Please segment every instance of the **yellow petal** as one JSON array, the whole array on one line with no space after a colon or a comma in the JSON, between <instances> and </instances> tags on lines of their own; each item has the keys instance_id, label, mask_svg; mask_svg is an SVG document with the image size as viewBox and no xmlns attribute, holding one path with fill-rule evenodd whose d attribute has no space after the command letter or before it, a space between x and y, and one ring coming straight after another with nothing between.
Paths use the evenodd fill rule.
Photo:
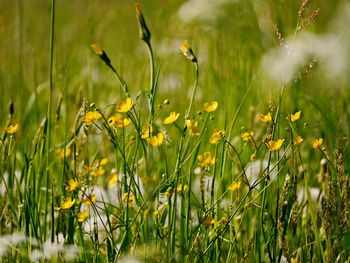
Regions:
<instances>
[{"instance_id":1,"label":"yellow petal","mask_svg":"<svg viewBox=\"0 0 350 263\"><path fill-rule=\"evenodd\" d=\"M295 113L290 115L290 119L292 123L293 122L299 119L301 114L301 111L299 111Z\"/></svg>"}]
</instances>

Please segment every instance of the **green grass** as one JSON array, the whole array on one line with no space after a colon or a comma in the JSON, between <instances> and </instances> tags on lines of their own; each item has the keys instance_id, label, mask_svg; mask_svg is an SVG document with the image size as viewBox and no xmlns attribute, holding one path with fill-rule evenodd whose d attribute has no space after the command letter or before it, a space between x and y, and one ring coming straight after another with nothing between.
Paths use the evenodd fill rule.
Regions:
<instances>
[{"instance_id":1,"label":"green grass","mask_svg":"<svg viewBox=\"0 0 350 263\"><path fill-rule=\"evenodd\" d=\"M215 14L214 4L206 17L186 23L177 14L184 1L140 1L140 7L152 37L139 38L138 17L133 3L105 1L32 1L0 2L0 92L0 155L0 257L4 262L59 261L96 262L111 262L135 259L144 262L348 262L350 257L349 226L349 132L349 79L345 73L334 77L325 63L322 51L318 51L317 63L308 68L313 54L299 66L291 81L281 83L268 76L274 66L262 67L262 61L270 49L280 47L273 26L277 24L284 39L295 34L295 41L288 42L290 52L297 48L301 33L308 31L322 36L332 34L335 43L342 43L347 51L350 46L348 29L331 28L335 21L346 21L347 0L338 0L331 4L324 0L313 0L305 11L305 20L319 6L320 14L311 24L296 32L301 3L294 1L240 1L224 4L215 20L210 20L210 15ZM125 127L111 126L110 119L128 96L135 104L125 112L119 113L131 123ZM179 48L184 39L188 39L198 63L180 54ZM173 111L181 114L174 124L166 125L162 121ZM203 103L217 100L218 108L210 113L204 110ZM144 138L143 126L152 124L151 139ZM271 114L272 120L265 123L259 120L259 114ZM271 149L271 141L284 140L280 149ZM90 45L98 43L105 53L93 52ZM289 115L301 110L301 118L292 122ZM312 148L312 141L318 138L324 139L320 146ZM20 125L14 134L4 129L16 124ZM215 129L219 129L216 143L210 143ZM79 184L72 192L67 186L74 180ZM298 134L304 139L298 146L293 141ZM191 127L185 119L197 121L198 127ZM255 132L244 141L241 134L251 131ZM89 112L93 112L95 118L89 122ZM70 206L66 198L74 201Z\"/></svg>"}]
</instances>

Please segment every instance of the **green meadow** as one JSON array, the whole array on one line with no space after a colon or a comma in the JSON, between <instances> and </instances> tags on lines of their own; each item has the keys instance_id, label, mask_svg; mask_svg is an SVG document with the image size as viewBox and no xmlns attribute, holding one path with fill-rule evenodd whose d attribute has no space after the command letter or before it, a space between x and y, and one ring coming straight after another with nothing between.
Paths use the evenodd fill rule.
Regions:
<instances>
[{"instance_id":1,"label":"green meadow","mask_svg":"<svg viewBox=\"0 0 350 263\"><path fill-rule=\"evenodd\" d=\"M1 0L0 8L0 262L344 262L350 262L350 150L349 146L350 88L350 3L346 0L229 0L133 1Z\"/></svg>"}]
</instances>

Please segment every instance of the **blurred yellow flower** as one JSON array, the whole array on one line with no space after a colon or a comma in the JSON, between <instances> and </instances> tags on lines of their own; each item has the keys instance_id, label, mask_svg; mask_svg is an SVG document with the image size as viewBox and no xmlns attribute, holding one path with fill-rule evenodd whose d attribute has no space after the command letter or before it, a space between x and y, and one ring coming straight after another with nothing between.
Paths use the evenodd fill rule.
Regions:
<instances>
[{"instance_id":1,"label":"blurred yellow flower","mask_svg":"<svg viewBox=\"0 0 350 263\"><path fill-rule=\"evenodd\" d=\"M173 193L174 192L172 187L169 186L165 192L164 193L165 196L170 197Z\"/></svg>"},{"instance_id":2,"label":"blurred yellow flower","mask_svg":"<svg viewBox=\"0 0 350 263\"><path fill-rule=\"evenodd\" d=\"M74 205L75 201L75 199L71 200L73 199L70 197L66 198L62 201L62 202L60 206L61 209L69 209Z\"/></svg>"},{"instance_id":3,"label":"blurred yellow flower","mask_svg":"<svg viewBox=\"0 0 350 263\"><path fill-rule=\"evenodd\" d=\"M120 114L118 113L112 116L108 119L108 122L110 126L118 127L119 128L128 126L131 122L132 121L128 118L122 118L124 117Z\"/></svg>"},{"instance_id":4,"label":"blurred yellow flower","mask_svg":"<svg viewBox=\"0 0 350 263\"><path fill-rule=\"evenodd\" d=\"M272 151L276 151L280 149L284 141L284 139L280 139L276 141L271 140L267 142L267 144L268 148Z\"/></svg>"},{"instance_id":5,"label":"blurred yellow flower","mask_svg":"<svg viewBox=\"0 0 350 263\"><path fill-rule=\"evenodd\" d=\"M95 44L93 44L90 46L92 50L95 54L99 56L103 55L103 51L99 44L93 43Z\"/></svg>"},{"instance_id":6,"label":"blurred yellow flower","mask_svg":"<svg viewBox=\"0 0 350 263\"><path fill-rule=\"evenodd\" d=\"M147 124L143 126L141 133L141 138L146 139L152 136L153 128L150 124Z\"/></svg>"},{"instance_id":7,"label":"blurred yellow flower","mask_svg":"<svg viewBox=\"0 0 350 263\"><path fill-rule=\"evenodd\" d=\"M71 152L71 149L69 148L66 148L62 149L57 150L56 155L57 153L57 155L60 159L64 159L64 157L66 157L70 156Z\"/></svg>"},{"instance_id":8,"label":"blurred yellow flower","mask_svg":"<svg viewBox=\"0 0 350 263\"><path fill-rule=\"evenodd\" d=\"M122 201L127 203L129 208L131 208L131 207L135 201L135 197L132 193L129 197L129 194L127 193L125 193L122 198Z\"/></svg>"},{"instance_id":9,"label":"blurred yellow flower","mask_svg":"<svg viewBox=\"0 0 350 263\"><path fill-rule=\"evenodd\" d=\"M291 122L294 122L300 118L301 112L302 111L299 111L295 113L290 115L290 118Z\"/></svg>"},{"instance_id":10,"label":"blurred yellow flower","mask_svg":"<svg viewBox=\"0 0 350 263\"><path fill-rule=\"evenodd\" d=\"M237 182L235 182L231 183L229 187L228 186L228 190L232 192L238 190L241 186L241 182L239 181Z\"/></svg>"},{"instance_id":11,"label":"blurred yellow flower","mask_svg":"<svg viewBox=\"0 0 350 263\"><path fill-rule=\"evenodd\" d=\"M201 134L200 133L198 127L198 122L195 120L185 120L185 124L187 127L189 135L193 136L197 136Z\"/></svg>"},{"instance_id":12,"label":"blurred yellow flower","mask_svg":"<svg viewBox=\"0 0 350 263\"><path fill-rule=\"evenodd\" d=\"M102 116L99 112L95 111L88 111L83 117L82 121L83 121L85 125L89 126L90 125L94 122L101 119L102 117Z\"/></svg>"},{"instance_id":13,"label":"blurred yellow flower","mask_svg":"<svg viewBox=\"0 0 350 263\"><path fill-rule=\"evenodd\" d=\"M175 112L171 112L169 116L164 119L163 124L170 124L176 121L178 118L180 114Z\"/></svg>"},{"instance_id":14,"label":"blurred yellow flower","mask_svg":"<svg viewBox=\"0 0 350 263\"><path fill-rule=\"evenodd\" d=\"M110 189L111 188L116 185L116 184L118 181L118 175L116 172L112 174L108 181L108 185Z\"/></svg>"},{"instance_id":15,"label":"blurred yellow flower","mask_svg":"<svg viewBox=\"0 0 350 263\"><path fill-rule=\"evenodd\" d=\"M267 115L259 114L258 118L260 121L265 123L270 122L272 121L272 117L270 111L269 113L265 114Z\"/></svg>"},{"instance_id":16,"label":"blurred yellow flower","mask_svg":"<svg viewBox=\"0 0 350 263\"><path fill-rule=\"evenodd\" d=\"M67 192L71 192L75 190L78 186L78 181L74 180L75 179L70 179L67 183L66 190Z\"/></svg>"},{"instance_id":17,"label":"blurred yellow flower","mask_svg":"<svg viewBox=\"0 0 350 263\"><path fill-rule=\"evenodd\" d=\"M255 133L252 131L248 132L245 132L241 134L241 136L242 140L247 141L251 139L253 138L251 137L253 137Z\"/></svg>"},{"instance_id":18,"label":"blurred yellow flower","mask_svg":"<svg viewBox=\"0 0 350 263\"><path fill-rule=\"evenodd\" d=\"M88 210L84 210L76 214L78 222L83 222L88 218L89 214Z\"/></svg>"},{"instance_id":19,"label":"blurred yellow flower","mask_svg":"<svg viewBox=\"0 0 350 263\"><path fill-rule=\"evenodd\" d=\"M117 106L117 112L121 112L125 113L130 111L134 105L134 104L130 98L127 98L127 99L120 102Z\"/></svg>"},{"instance_id":20,"label":"blurred yellow flower","mask_svg":"<svg viewBox=\"0 0 350 263\"><path fill-rule=\"evenodd\" d=\"M181 54L185 56L185 57L193 62L197 62L197 58L196 58L190 45L188 41L186 40L185 40L180 47L180 50Z\"/></svg>"},{"instance_id":21,"label":"blurred yellow flower","mask_svg":"<svg viewBox=\"0 0 350 263\"><path fill-rule=\"evenodd\" d=\"M225 131L217 129L214 129L214 131L209 141L210 141L211 144L215 144L219 143L219 141L225 137Z\"/></svg>"},{"instance_id":22,"label":"blurred yellow flower","mask_svg":"<svg viewBox=\"0 0 350 263\"><path fill-rule=\"evenodd\" d=\"M95 177L100 177L104 175L105 171L102 166L97 166L99 167L93 167L91 170L91 175Z\"/></svg>"},{"instance_id":23,"label":"blurred yellow flower","mask_svg":"<svg viewBox=\"0 0 350 263\"><path fill-rule=\"evenodd\" d=\"M203 225L207 226L214 225L216 222L215 218L214 218L210 216L206 217L206 218L203 223Z\"/></svg>"},{"instance_id":24,"label":"blurred yellow flower","mask_svg":"<svg viewBox=\"0 0 350 263\"><path fill-rule=\"evenodd\" d=\"M200 155L196 158L198 159L198 164L202 167L206 167L211 166L215 164L215 156L212 156L211 152L206 152L202 155Z\"/></svg>"},{"instance_id":25,"label":"blurred yellow flower","mask_svg":"<svg viewBox=\"0 0 350 263\"><path fill-rule=\"evenodd\" d=\"M188 190L188 186L186 183L185 185L179 184L177 187L177 191L178 193L184 191L182 192L186 192Z\"/></svg>"},{"instance_id":26,"label":"blurred yellow flower","mask_svg":"<svg viewBox=\"0 0 350 263\"><path fill-rule=\"evenodd\" d=\"M87 206L91 206L92 204L96 202L96 196L97 195L93 194L89 196L88 196L85 198L81 200L81 203Z\"/></svg>"},{"instance_id":27,"label":"blurred yellow flower","mask_svg":"<svg viewBox=\"0 0 350 263\"><path fill-rule=\"evenodd\" d=\"M315 149L319 148L322 144L323 143L323 139L321 138L317 139L312 140L311 144L314 149Z\"/></svg>"},{"instance_id":28,"label":"blurred yellow flower","mask_svg":"<svg viewBox=\"0 0 350 263\"><path fill-rule=\"evenodd\" d=\"M18 128L18 124L14 124L16 125L9 125L6 129L5 127L5 131L7 134L12 136L13 135L17 132Z\"/></svg>"},{"instance_id":29,"label":"blurred yellow flower","mask_svg":"<svg viewBox=\"0 0 350 263\"><path fill-rule=\"evenodd\" d=\"M212 112L216 110L218 106L218 102L216 101L210 101L212 102L208 102L204 103L203 107L205 111L210 112Z\"/></svg>"},{"instance_id":30,"label":"blurred yellow flower","mask_svg":"<svg viewBox=\"0 0 350 263\"><path fill-rule=\"evenodd\" d=\"M300 144L303 140L304 139L300 136L296 136L294 139L294 144L296 145Z\"/></svg>"},{"instance_id":31,"label":"blurred yellow flower","mask_svg":"<svg viewBox=\"0 0 350 263\"><path fill-rule=\"evenodd\" d=\"M147 140L149 143L150 144L154 147L158 147L163 144L164 138L164 137L163 133L158 133L157 136L154 136L147 139Z\"/></svg>"}]
</instances>

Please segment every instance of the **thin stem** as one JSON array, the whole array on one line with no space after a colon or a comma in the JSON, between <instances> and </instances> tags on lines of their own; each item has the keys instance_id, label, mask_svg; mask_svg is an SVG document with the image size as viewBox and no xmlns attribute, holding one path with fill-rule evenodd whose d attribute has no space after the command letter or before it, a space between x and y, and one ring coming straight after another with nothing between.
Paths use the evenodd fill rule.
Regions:
<instances>
[{"instance_id":1,"label":"thin stem","mask_svg":"<svg viewBox=\"0 0 350 263\"><path fill-rule=\"evenodd\" d=\"M199 71L198 62L194 62L195 70L195 80L192 94L189 106L185 114L185 119L189 119L187 118L189 117L192 106L196 92L198 84Z\"/></svg>"}]
</instances>

